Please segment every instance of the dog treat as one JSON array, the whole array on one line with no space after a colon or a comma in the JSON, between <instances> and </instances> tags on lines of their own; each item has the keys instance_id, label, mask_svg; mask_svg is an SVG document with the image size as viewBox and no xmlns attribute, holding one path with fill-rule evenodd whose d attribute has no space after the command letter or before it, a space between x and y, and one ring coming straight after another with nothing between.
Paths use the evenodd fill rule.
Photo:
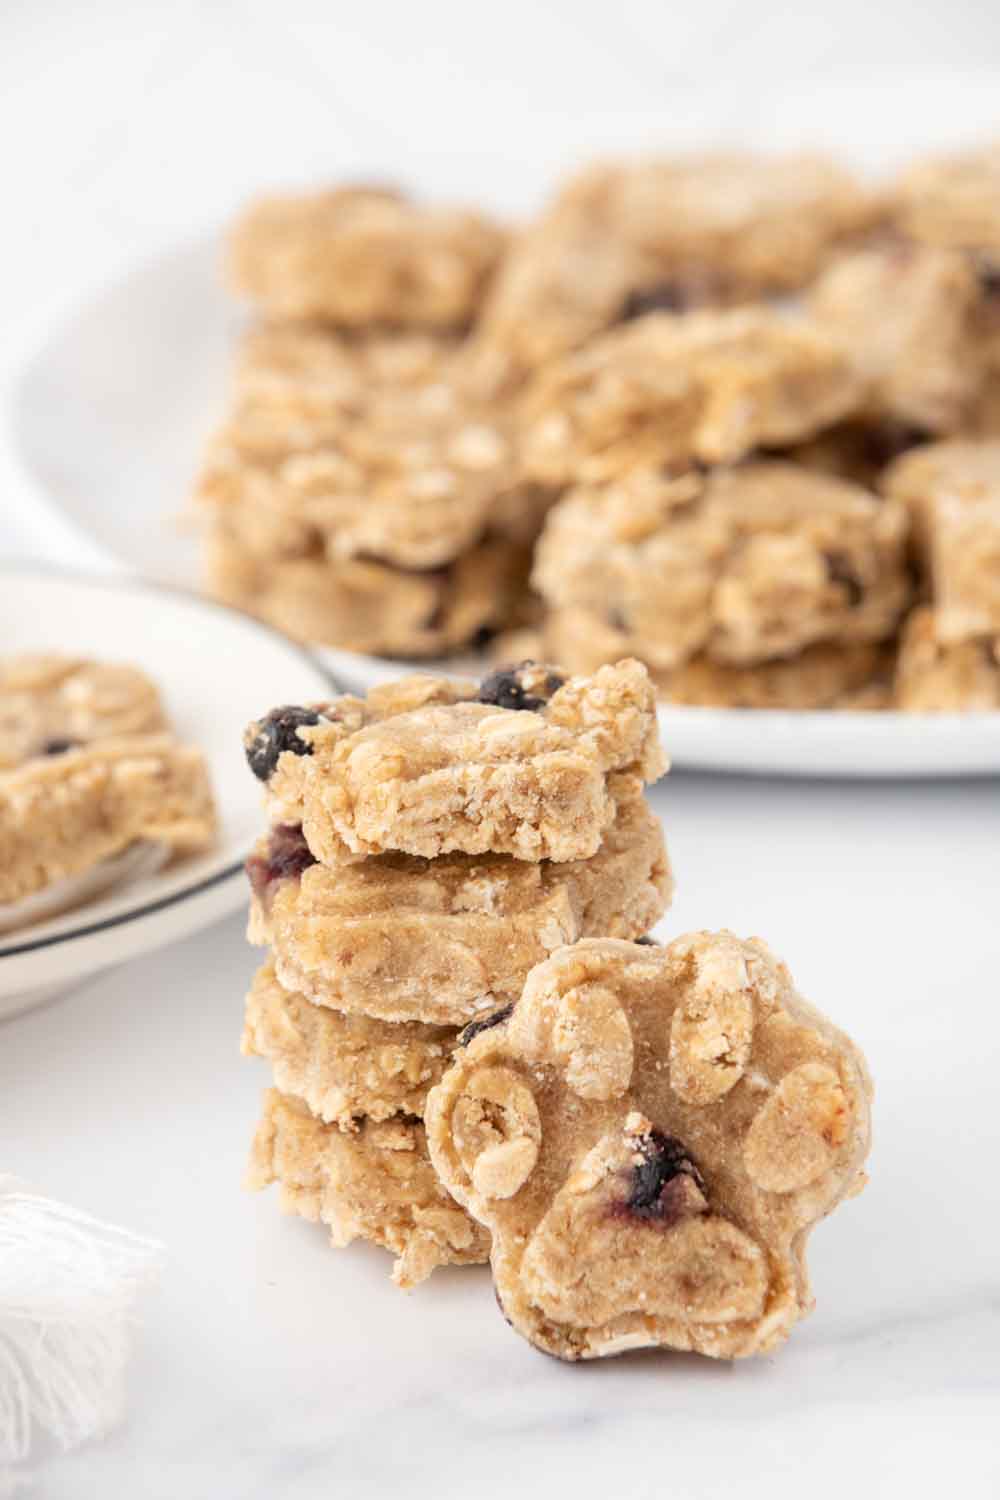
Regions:
<instances>
[{"instance_id":1,"label":"dog treat","mask_svg":"<svg viewBox=\"0 0 1000 1500\"><path fill-rule=\"evenodd\" d=\"M934 245L983 253L988 262L1000 262L1000 143L992 143L957 154L918 161L903 176L898 186L898 220L903 230L921 240Z\"/></svg>"},{"instance_id":2,"label":"dog treat","mask_svg":"<svg viewBox=\"0 0 1000 1500\"><path fill-rule=\"evenodd\" d=\"M366 700L348 696L308 708L281 708L248 727L245 740L250 767L267 786L272 821L300 825L314 857L329 865L394 850L430 858L451 852L511 854L522 860L574 860L595 854L621 803L664 771L651 682L640 663L626 660L588 677L565 680L553 669L529 663L494 674L480 683L417 676L371 690Z\"/></svg>"},{"instance_id":3,"label":"dog treat","mask_svg":"<svg viewBox=\"0 0 1000 1500\"><path fill-rule=\"evenodd\" d=\"M458 1026L519 996L528 971L557 947L590 934L636 939L657 923L671 901L673 882L660 824L639 796L622 803L596 854L561 864L520 862L507 855L444 854L433 860L391 853L333 869L314 862L299 828L278 827L259 844L248 865L253 890L249 940L270 945L280 981L317 1003L386 1022L416 1021ZM291 1084L315 1108L314 1098Z\"/></svg>"},{"instance_id":4,"label":"dog treat","mask_svg":"<svg viewBox=\"0 0 1000 1500\"><path fill-rule=\"evenodd\" d=\"M276 1084L283 1093L299 1096L320 1121L356 1131L362 1120L383 1121L398 1114L421 1118L428 1089L439 1080L448 1064L458 1029L411 1022L388 1022L361 1014L349 1014L312 1003L305 995L280 984L273 962L269 960L256 972L247 997L242 1047L243 1054L264 1057L271 1063Z\"/></svg>"},{"instance_id":5,"label":"dog treat","mask_svg":"<svg viewBox=\"0 0 1000 1500\"><path fill-rule=\"evenodd\" d=\"M526 470L541 483L561 484L612 479L638 467L732 462L760 446L782 446L801 441L858 408L864 387L844 347L816 325L762 307L681 315L650 314L592 340L585 348L543 368L524 395L522 456Z\"/></svg>"},{"instance_id":6,"label":"dog treat","mask_svg":"<svg viewBox=\"0 0 1000 1500\"><path fill-rule=\"evenodd\" d=\"M870 1084L859 1050L796 994L787 970L758 939L744 942L724 932L688 934L660 949L595 938L563 949L533 971L514 1010L471 1038L427 1100L426 1127L432 1162L445 1185L492 1235L491 1262L500 1308L513 1327L538 1347L567 1360L594 1358L654 1344L727 1358L771 1351L813 1305L803 1252L812 1225L864 1185L863 1163L868 1150Z\"/></svg>"},{"instance_id":7,"label":"dog treat","mask_svg":"<svg viewBox=\"0 0 1000 1500\"><path fill-rule=\"evenodd\" d=\"M208 848L215 836L215 814L206 765L200 752L162 735L135 736L100 740L51 752L0 774L0 905L17 902L55 883L78 875L141 840L162 845L175 857Z\"/></svg>"},{"instance_id":8,"label":"dog treat","mask_svg":"<svg viewBox=\"0 0 1000 1500\"><path fill-rule=\"evenodd\" d=\"M104 738L151 734L166 728L166 720L158 692L152 681L139 669L129 665L100 663L64 655L21 655L0 659L0 773L35 757L57 755Z\"/></svg>"},{"instance_id":9,"label":"dog treat","mask_svg":"<svg viewBox=\"0 0 1000 1500\"><path fill-rule=\"evenodd\" d=\"M939 636L935 611L919 607L907 620L900 639L894 686L894 706L907 711L936 712L994 711L1000 709L1000 635L944 643Z\"/></svg>"},{"instance_id":10,"label":"dog treat","mask_svg":"<svg viewBox=\"0 0 1000 1500\"><path fill-rule=\"evenodd\" d=\"M277 1181L281 1185L282 1207L311 1221L322 1221L329 1229L332 1244L340 1249L360 1237L386 1248L397 1257L392 1278L403 1288L413 1287L440 1265L479 1263L488 1260L489 1234L454 1202L439 1181L429 1161L422 1123L406 1118L361 1122L356 1132L346 1132L315 1118L301 1100L272 1088L265 1093L263 1115L253 1143L247 1180L249 1187L259 1189Z\"/></svg>"},{"instance_id":11,"label":"dog treat","mask_svg":"<svg viewBox=\"0 0 1000 1500\"><path fill-rule=\"evenodd\" d=\"M935 613L935 633L943 645L1000 633L1000 441L956 439L919 448L903 456L890 469L884 479L885 494L906 504L913 518L915 538L928 576Z\"/></svg>"},{"instance_id":12,"label":"dog treat","mask_svg":"<svg viewBox=\"0 0 1000 1500\"><path fill-rule=\"evenodd\" d=\"M630 642L634 653L658 671L671 671L700 653L721 664L745 665L794 654L819 641L846 643L877 640L889 636L909 598L910 588L905 556L906 510L859 487L801 466L775 461L753 461L734 468L672 477L646 468L604 486L578 486L551 510L537 550L533 583L556 610L582 607Z\"/></svg>"},{"instance_id":13,"label":"dog treat","mask_svg":"<svg viewBox=\"0 0 1000 1500\"><path fill-rule=\"evenodd\" d=\"M458 650L499 626L525 585L529 564L528 553L520 546L491 537L443 569L411 573L368 559L350 558L333 561L324 556L270 557L249 549L229 531L217 530L209 539L206 561L208 590L223 602L252 614L301 641L331 645L342 649L407 658L431 657Z\"/></svg>"},{"instance_id":14,"label":"dog treat","mask_svg":"<svg viewBox=\"0 0 1000 1500\"><path fill-rule=\"evenodd\" d=\"M377 324L407 328L458 328L473 319L504 245L504 234L485 217L466 210L419 206L393 190L359 185L318 193L266 198L251 204L235 228L230 244L229 275L236 292L252 301L268 319L325 321L354 328Z\"/></svg>"},{"instance_id":15,"label":"dog treat","mask_svg":"<svg viewBox=\"0 0 1000 1500\"><path fill-rule=\"evenodd\" d=\"M478 335L487 346L504 354L515 371L528 371L576 347L613 325L653 311L683 312L702 305L724 304L803 285L818 268L828 245L871 224L882 212L877 200L844 172L822 159L719 155L596 165L567 184L540 220L517 239L503 261L485 305Z\"/></svg>"},{"instance_id":16,"label":"dog treat","mask_svg":"<svg viewBox=\"0 0 1000 1500\"><path fill-rule=\"evenodd\" d=\"M844 645L823 643L805 648L794 655L744 666L718 663L699 653L671 671L650 671L658 695L664 701L699 707L817 710L822 709L879 709L889 706L894 654L888 645L860 642ZM629 655L642 656L642 642L609 624L601 614L578 607L555 610L547 619L544 635L545 652L575 672L593 672L603 663Z\"/></svg>"},{"instance_id":17,"label":"dog treat","mask_svg":"<svg viewBox=\"0 0 1000 1500\"><path fill-rule=\"evenodd\" d=\"M984 372L979 340L980 282L969 259L960 253L901 241L860 250L835 262L820 278L809 295L809 308L814 318L846 343L867 386L867 406L872 414L933 433L954 432L971 415Z\"/></svg>"}]
</instances>

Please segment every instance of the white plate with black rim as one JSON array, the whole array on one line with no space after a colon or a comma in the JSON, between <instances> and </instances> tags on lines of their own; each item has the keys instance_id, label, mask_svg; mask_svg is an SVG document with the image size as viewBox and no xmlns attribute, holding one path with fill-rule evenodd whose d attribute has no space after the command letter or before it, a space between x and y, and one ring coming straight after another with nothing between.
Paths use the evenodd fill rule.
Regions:
<instances>
[{"instance_id":1,"label":"white plate with black rim","mask_svg":"<svg viewBox=\"0 0 1000 1500\"><path fill-rule=\"evenodd\" d=\"M278 702L322 698L331 692L330 678L310 655L268 628L196 596L132 579L104 579L59 573L24 564L0 569L0 635L6 652L59 652L105 660L133 662L151 675L161 689L172 724L181 739L199 745L207 758L219 815L219 836L212 850L152 872L133 871L80 906L0 935L0 1017L13 1014L111 965L179 939L246 905L243 865L262 824L260 791L244 764L240 738L246 722Z\"/></svg>"},{"instance_id":2,"label":"white plate with black rim","mask_svg":"<svg viewBox=\"0 0 1000 1500\"><path fill-rule=\"evenodd\" d=\"M99 565L131 568L145 576L196 588L198 577L197 541L177 524L205 436L225 400L227 366L238 321L217 280L218 244L208 240L179 247L97 292L42 342L24 363L12 389L11 436L22 475L34 490L39 539L69 538ZM665 706L660 710L664 742L675 765L710 770L832 777L943 777L1000 774L1000 713L927 715L711 709ZM412 664L323 649L322 659L355 691L416 669ZM470 664L449 662L444 669L467 670Z\"/></svg>"}]
</instances>

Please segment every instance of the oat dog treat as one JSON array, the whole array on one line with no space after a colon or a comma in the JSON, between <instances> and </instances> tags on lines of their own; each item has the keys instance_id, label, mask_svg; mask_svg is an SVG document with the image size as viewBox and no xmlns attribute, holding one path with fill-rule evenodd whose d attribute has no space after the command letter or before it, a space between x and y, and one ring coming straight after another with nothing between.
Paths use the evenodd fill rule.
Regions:
<instances>
[{"instance_id":1,"label":"oat dog treat","mask_svg":"<svg viewBox=\"0 0 1000 1500\"><path fill-rule=\"evenodd\" d=\"M842 171L819 158L772 159L720 154L674 159L598 164L570 181L538 221L517 239L502 263L484 307L478 335L483 343L506 356L516 371L529 370L580 345L613 324L653 311L681 312L705 304L723 304L802 285L815 272L829 243L870 223L880 211L875 199Z\"/></svg>"},{"instance_id":2,"label":"oat dog treat","mask_svg":"<svg viewBox=\"0 0 1000 1500\"><path fill-rule=\"evenodd\" d=\"M573 488L551 511L537 550L533 581L552 607L587 609L631 641L634 652L658 671L671 671L700 652L722 664L751 664L795 653L817 642L875 641L890 634L910 595L905 553L907 517L902 505L882 500L860 487L790 463L751 461L735 468L672 477L657 470L640 469L614 483ZM559 647L572 655L570 641L560 638Z\"/></svg>"},{"instance_id":3,"label":"oat dog treat","mask_svg":"<svg viewBox=\"0 0 1000 1500\"><path fill-rule=\"evenodd\" d=\"M861 385L845 349L818 327L762 308L680 315L650 314L592 341L583 349L542 369L525 395L523 457L526 470L541 482L555 484L608 479L642 466L720 463L738 459L758 445L790 445L839 420L859 404Z\"/></svg>"},{"instance_id":4,"label":"oat dog treat","mask_svg":"<svg viewBox=\"0 0 1000 1500\"><path fill-rule=\"evenodd\" d=\"M863 1059L853 1044L796 994L787 971L758 940L744 942L724 932L690 934L660 949L595 938L564 949L534 970L514 1011L471 1037L427 1102L426 1127L432 1162L445 1185L493 1235L492 1268L501 1309L513 1326L539 1348L568 1360L593 1358L653 1344L726 1358L769 1351L813 1305L803 1251L810 1228L840 1201L862 1187L869 1140L869 1084Z\"/></svg>"},{"instance_id":5,"label":"oat dog treat","mask_svg":"<svg viewBox=\"0 0 1000 1500\"><path fill-rule=\"evenodd\" d=\"M393 850L429 858L454 851L507 853L528 861L585 859L596 852L621 803L666 768L658 737L653 689L642 665L626 660L586 678L564 679L551 668L531 664L495 673L480 684L421 675L372 690L365 700L346 695L327 704L277 709L247 729L245 741L250 768L266 783L272 820L301 826L313 856L328 865Z\"/></svg>"},{"instance_id":6,"label":"oat dog treat","mask_svg":"<svg viewBox=\"0 0 1000 1500\"><path fill-rule=\"evenodd\" d=\"M200 752L160 734L100 740L30 760L0 775L0 904L15 903L69 877L78 875L141 840L164 845L171 855L189 854L210 846L215 832L215 814L206 765Z\"/></svg>"},{"instance_id":7,"label":"oat dog treat","mask_svg":"<svg viewBox=\"0 0 1000 1500\"><path fill-rule=\"evenodd\" d=\"M157 687L142 671L129 665L101 663L55 654L18 656L0 659L0 771L5 771L34 757L56 755L103 738L156 733L167 726Z\"/></svg>"},{"instance_id":8,"label":"oat dog treat","mask_svg":"<svg viewBox=\"0 0 1000 1500\"><path fill-rule=\"evenodd\" d=\"M867 406L874 417L887 417L932 433L954 432L970 416L984 374L979 340L980 281L969 259L961 253L903 242L863 249L832 264L810 291L809 308L814 318L847 343L868 388Z\"/></svg>"},{"instance_id":9,"label":"oat dog treat","mask_svg":"<svg viewBox=\"0 0 1000 1500\"><path fill-rule=\"evenodd\" d=\"M1000 441L958 439L919 448L897 460L884 478L885 494L906 504L913 517L915 534L930 580L932 600L936 612L935 631L942 644L1000 633Z\"/></svg>"},{"instance_id":10,"label":"oat dog treat","mask_svg":"<svg viewBox=\"0 0 1000 1500\"><path fill-rule=\"evenodd\" d=\"M820 643L792 655L743 666L715 662L701 652L670 671L650 671L658 696L665 701L692 706L812 710L825 709L879 709L889 705L893 669L891 645L860 642L844 645ZM575 671L589 672L624 655L643 656L643 641L613 626L601 614L578 607L554 611L545 623L545 652Z\"/></svg>"},{"instance_id":11,"label":"oat dog treat","mask_svg":"<svg viewBox=\"0 0 1000 1500\"><path fill-rule=\"evenodd\" d=\"M900 709L919 712L948 712L993 711L1000 709L1000 635L950 642L941 641L935 611L919 607L907 619L900 638L894 685L894 704Z\"/></svg>"},{"instance_id":12,"label":"oat dog treat","mask_svg":"<svg viewBox=\"0 0 1000 1500\"><path fill-rule=\"evenodd\" d=\"M224 526L210 533L206 554L208 591L226 603L261 618L296 639L355 651L418 658L446 654L469 644L502 623L525 584L531 555L522 547L496 538L489 538L442 569L408 572L365 558L330 559L324 555L269 555Z\"/></svg>"},{"instance_id":13,"label":"oat dog treat","mask_svg":"<svg viewBox=\"0 0 1000 1500\"><path fill-rule=\"evenodd\" d=\"M326 321L352 327L376 323L405 327L446 328L466 324L473 316L503 247L504 236L491 222L471 211L417 206L395 191L358 185L320 193L262 199L250 206L232 235L229 274L236 291L254 302L269 319Z\"/></svg>"},{"instance_id":14,"label":"oat dog treat","mask_svg":"<svg viewBox=\"0 0 1000 1500\"><path fill-rule=\"evenodd\" d=\"M316 1117L347 1130L357 1130L362 1120L382 1121L398 1114L421 1117L427 1092L447 1067L457 1032L456 1028L424 1025L416 1022L391 1023L360 1014L349 1015L311 1002L302 994L285 988L279 981L271 960L258 969L247 997L242 1047L243 1053L269 1059L280 1091L300 1097Z\"/></svg>"},{"instance_id":15,"label":"oat dog treat","mask_svg":"<svg viewBox=\"0 0 1000 1500\"><path fill-rule=\"evenodd\" d=\"M910 167L897 186L899 204L898 217L902 227L915 237L934 245L981 252L994 262L1000 262L1000 141L960 153L921 161Z\"/></svg>"},{"instance_id":16,"label":"oat dog treat","mask_svg":"<svg viewBox=\"0 0 1000 1500\"><path fill-rule=\"evenodd\" d=\"M673 882L660 824L638 795L622 803L597 852L588 859L562 863L517 861L506 855L447 854L433 860L391 853L333 869L314 862L299 829L279 827L260 843L248 865L253 890L249 934L251 941L270 944L280 981L318 1004L389 1022L419 1021L458 1026L519 996L528 971L557 947L587 935L638 938L656 924L669 903ZM303 1088L288 1083L291 1090L314 1102Z\"/></svg>"},{"instance_id":17,"label":"oat dog treat","mask_svg":"<svg viewBox=\"0 0 1000 1500\"><path fill-rule=\"evenodd\" d=\"M422 1124L406 1118L363 1122L355 1133L344 1132L313 1117L302 1101L272 1089L265 1094L263 1115L252 1148L247 1185L260 1189L276 1181L281 1184L283 1209L313 1221L321 1220L329 1227L332 1244L341 1248L360 1236L388 1249L397 1256L392 1278L404 1289L422 1281L439 1265L479 1263L488 1259L489 1235L450 1198L429 1163Z\"/></svg>"}]
</instances>

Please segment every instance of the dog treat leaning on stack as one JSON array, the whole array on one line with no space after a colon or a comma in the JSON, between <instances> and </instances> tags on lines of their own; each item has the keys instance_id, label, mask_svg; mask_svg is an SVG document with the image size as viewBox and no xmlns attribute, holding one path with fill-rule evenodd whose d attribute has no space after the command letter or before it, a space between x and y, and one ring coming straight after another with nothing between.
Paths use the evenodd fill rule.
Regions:
<instances>
[{"instance_id":1,"label":"dog treat leaning on stack","mask_svg":"<svg viewBox=\"0 0 1000 1500\"><path fill-rule=\"evenodd\" d=\"M476 683L423 676L324 703L278 708L247 729L246 750L251 770L266 786L271 825L248 863L252 894L249 937L271 951L248 996L244 1050L270 1060L277 1088L269 1093L252 1154L251 1183L281 1182L286 1206L327 1223L337 1245L361 1235L396 1253L396 1281L409 1286L441 1263L486 1259L489 1238L450 1198L430 1167L421 1123L426 1092L442 1075L460 1032L515 1001L532 966L563 945L587 936L641 937L660 918L672 895L672 878L660 827L643 800L643 785L663 772L652 685L639 663L627 661L566 681L555 669L528 663Z\"/></svg>"},{"instance_id":2,"label":"dog treat leaning on stack","mask_svg":"<svg viewBox=\"0 0 1000 1500\"><path fill-rule=\"evenodd\" d=\"M491 1262L499 1306L508 1322L534 1345L565 1360L591 1359L654 1345L728 1358L771 1351L813 1306L804 1249L810 1229L842 1200L863 1189L870 1132L870 1081L859 1050L796 993L788 971L759 940L742 941L728 932L698 932L659 948L597 938L564 948L532 970L518 1003L465 1042L427 1100L426 1127L432 1163L453 1194L492 1235Z\"/></svg>"}]
</instances>

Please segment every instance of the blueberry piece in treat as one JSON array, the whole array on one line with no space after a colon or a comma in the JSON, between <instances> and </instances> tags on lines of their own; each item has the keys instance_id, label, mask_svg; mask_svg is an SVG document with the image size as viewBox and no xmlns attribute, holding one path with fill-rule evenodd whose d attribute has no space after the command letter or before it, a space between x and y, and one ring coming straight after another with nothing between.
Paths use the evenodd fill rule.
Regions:
<instances>
[{"instance_id":1,"label":"blueberry piece in treat","mask_svg":"<svg viewBox=\"0 0 1000 1500\"><path fill-rule=\"evenodd\" d=\"M53 756L65 753L79 746L80 742L71 738L55 737L45 741L40 752L45 756Z\"/></svg>"},{"instance_id":2,"label":"blueberry piece in treat","mask_svg":"<svg viewBox=\"0 0 1000 1500\"><path fill-rule=\"evenodd\" d=\"M648 934L635 940L638 946L651 946L658 947L662 946L658 940Z\"/></svg>"},{"instance_id":3,"label":"blueberry piece in treat","mask_svg":"<svg viewBox=\"0 0 1000 1500\"><path fill-rule=\"evenodd\" d=\"M824 554L828 575L831 582L839 584L846 590L848 603L851 607L857 606L863 598L863 586L853 570L847 557L839 551L831 551Z\"/></svg>"},{"instance_id":4,"label":"blueberry piece in treat","mask_svg":"<svg viewBox=\"0 0 1000 1500\"><path fill-rule=\"evenodd\" d=\"M311 745L300 737L297 732L300 727L316 725L320 722L320 716L316 711L303 707L287 705L272 710L251 729L245 744L247 762L254 775L262 781L268 780L275 768L280 755L287 750L299 756L313 753Z\"/></svg>"},{"instance_id":5,"label":"blueberry piece in treat","mask_svg":"<svg viewBox=\"0 0 1000 1500\"><path fill-rule=\"evenodd\" d=\"M457 1039L457 1046L467 1047L476 1036L505 1022L513 1012L514 1006L512 1001L489 1015L468 1024L460 1033Z\"/></svg>"},{"instance_id":6,"label":"blueberry piece in treat","mask_svg":"<svg viewBox=\"0 0 1000 1500\"><path fill-rule=\"evenodd\" d=\"M300 827L293 825L278 825L271 831L265 855L252 854L245 865L254 894L263 899L271 885L285 879L298 879L304 871L316 862L305 840Z\"/></svg>"},{"instance_id":7,"label":"blueberry piece in treat","mask_svg":"<svg viewBox=\"0 0 1000 1500\"><path fill-rule=\"evenodd\" d=\"M620 321L627 322L654 312L670 312L675 313L684 311L690 303L683 287L677 281L664 281L653 285L640 288L633 288L626 296L619 316Z\"/></svg>"},{"instance_id":8,"label":"blueberry piece in treat","mask_svg":"<svg viewBox=\"0 0 1000 1500\"><path fill-rule=\"evenodd\" d=\"M549 699L562 687L565 679L547 667L530 661L526 661L516 666L502 667L481 681L478 697L480 703L512 710L538 711L544 708Z\"/></svg>"},{"instance_id":9,"label":"blueberry piece in treat","mask_svg":"<svg viewBox=\"0 0 1000 1500\"><path fill-rule=\"evenodd\" d=\"M636 1218L670 1224L689 1211L689 1188L692 1183L700 1195L704 1193L704 1182L696 1164L678 1139L653 1129L637 1143L642 1160L632 1168L630 1193L623 1207L624 1213Z\"/></svg>"}]
</instances>

